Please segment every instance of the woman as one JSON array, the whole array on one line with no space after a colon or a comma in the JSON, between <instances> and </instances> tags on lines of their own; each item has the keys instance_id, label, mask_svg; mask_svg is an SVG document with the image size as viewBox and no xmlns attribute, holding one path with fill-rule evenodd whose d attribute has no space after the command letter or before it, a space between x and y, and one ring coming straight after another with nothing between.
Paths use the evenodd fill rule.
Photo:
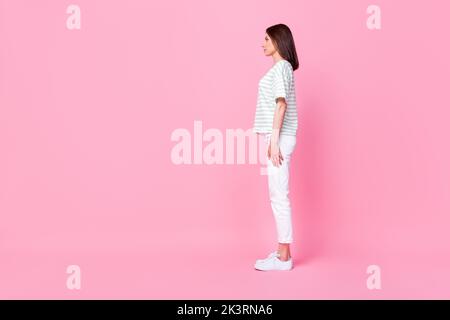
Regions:
<instances>
[{"instance_id":1,"label":"woman","mask_svg":"<svg viewBox=\"0 0 450 320\"><path fill-rule=\"evenodd\" d=\"M296 145L296 134L298 125L294 77L293 72L299 67L294 41L290 30L285 24L278 24L267 28L263 46L265 55L273 58L273 65L259 82L257 105L255 115L253 132L264 136L267 147L268 164L267 169L269 190L271 205L276 224L278 239L278 250L271 253L264 259L258 259L255 264L256 270L291 270L293 265L289 247L293 240L290 202L288 197L289 189L289 168L291 155Z\"/></svg>"}]
</instances>

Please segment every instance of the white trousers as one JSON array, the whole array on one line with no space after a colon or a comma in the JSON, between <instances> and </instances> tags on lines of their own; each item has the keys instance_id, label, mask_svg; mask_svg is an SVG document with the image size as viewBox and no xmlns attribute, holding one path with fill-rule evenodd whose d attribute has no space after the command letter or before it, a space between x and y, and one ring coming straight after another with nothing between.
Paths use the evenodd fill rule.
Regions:
<instances>
[{"instance_id":1,"label":"white trousers","mask_svg":"<svg viewBox=\"0 0 450 320\"><path fill-rule=\"evenodd\" d=\"M284 159L281 166L278 167L274 166L271 160L267 158L267 167L268 183L271 205L276 224L278 240L279 243L293 243L293 236L291 210L290 200L288 196L289 192L289 172L291 156L296 146L296 136L279 134L279 145L280 151ZM270 133L265 135L266 146L269 147L271 134Z\"/></svg>"}]
</instances>

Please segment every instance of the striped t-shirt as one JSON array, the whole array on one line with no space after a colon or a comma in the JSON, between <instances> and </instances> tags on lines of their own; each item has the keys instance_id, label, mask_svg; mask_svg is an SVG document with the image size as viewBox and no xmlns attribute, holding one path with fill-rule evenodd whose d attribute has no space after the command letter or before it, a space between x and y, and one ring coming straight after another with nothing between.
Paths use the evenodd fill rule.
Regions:
<instances>
[{"instance_id":1,"label":"striped t-shirt","mask_svg":"<svg viewBox=\"0 0 450 320\"><path fill-rule=\"evenodd\" d=\"M287 106L280 132L280 134L292 135L296 135L298 125L297 112L295 89L295 81L292 66L289 61L282 59L275 63L261 79L259 82L257 103L254 121L253 133L272 133L274 114L276 106L276 99L283 96L286 100Z\"/></svg>"}]
</instances>

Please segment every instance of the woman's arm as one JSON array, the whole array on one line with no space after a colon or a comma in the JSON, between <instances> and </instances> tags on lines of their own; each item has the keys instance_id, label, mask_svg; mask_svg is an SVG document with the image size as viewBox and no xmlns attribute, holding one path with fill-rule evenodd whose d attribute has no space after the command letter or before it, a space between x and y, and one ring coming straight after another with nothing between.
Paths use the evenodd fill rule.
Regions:
<instances>
[{"instance_id":1,"label":"woman's arm","mask_svg":"<svg viewBox=\"0 0 450 320\"><path fill-rule=\"evenodd\" d=\"M275 101L277 101L275 110L274 115L273 125L271 138L270 145L268 149L269 154L268 155L274 165L278 167L283 159L283 158L279 149L279 141L280 131L283 123L284 117L287 107L286 101L282 96Z\"/></svg>"}]
</instances>

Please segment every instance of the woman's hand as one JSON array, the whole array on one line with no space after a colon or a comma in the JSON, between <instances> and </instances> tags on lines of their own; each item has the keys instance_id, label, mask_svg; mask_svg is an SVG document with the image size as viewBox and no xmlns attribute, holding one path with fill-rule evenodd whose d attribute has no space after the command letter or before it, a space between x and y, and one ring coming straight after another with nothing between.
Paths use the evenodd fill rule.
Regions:
<instances>
[{"instance_id":1,"label":"woman's hand","mask_svg":"<svg viewBox=\"0 0 450 320\"><path fill-rule=\"evenodd\" d=\"M278 143L271 140L268 148L268 158L272 161L273 165L277 167L282 165L282 160L284 160L284 159L281 153Z\"/></svg>"}]
</instances>

